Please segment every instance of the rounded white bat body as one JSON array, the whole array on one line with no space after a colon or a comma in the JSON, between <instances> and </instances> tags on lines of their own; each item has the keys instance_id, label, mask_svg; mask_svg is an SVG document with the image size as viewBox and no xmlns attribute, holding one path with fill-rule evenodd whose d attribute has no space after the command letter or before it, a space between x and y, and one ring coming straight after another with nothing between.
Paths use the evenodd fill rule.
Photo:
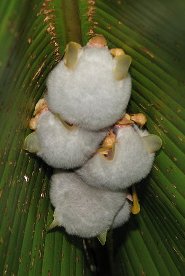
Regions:
<instances>
[{"instance_id":1,"label":"rounded white bat body","mask_svg":"<svg viewBox=\"0 0 185 276\"><path fill-rule=\"evenodd\" d=\"M85 163L91 156L96 150L102 140L106 134L106 131L101 131L97 132L93 131L88 131L84 129L76 127L71 129L67 129L64 125L59 118L52 114L52 113L48 111L41 114L39 119L37 128L35 132L37 136L39 145L39 150L36 154L40 157L49 165L55 168L62 168L69 169L79 167Z\"/></svg>"},{"instance_id":2,"label":"rounded white bat body","mask_svg":"<svg viewBox=\"0 0 185 276\"><path fill-rule=\"evenodd\" d=\"M110 53L107 47L100 48L85 46L79 52L77 65L73 70L66 67L64 59L55 67L49 75L47 82L47 89L48 89L46 97L49 108L52 112L58 113L69 123L91 130L98 130L113 125L118 119L122 117L125 112L131 93L131 79L129 74L121 80L116 80L113 73L116 62Z\"/></svg>"},{"instance_id":3,"label":"rounded white bat body","mask_svg":"<svg viewBox=\"0 0 185 276\"><path fill-rule=\"evenodd\" d=\"M144 144L142 136L149 135L146 131L143 132L134 128L130 126L126 126L128 127L119 128L117 132L117 141L116 139L114 158L110 160L106 158L101 154L97 153L81 168L77 172L87 184L101 188L106 188L114 190L124 189L130 186L135 183L140 181L147 176L151 169L153 163L154 157L154 153L148 153Z\"/></svg>"},{"instance_id":4,"label":"rounded white bat body","mask_svg":"<svg viewBox=\"0 0 185 276\"><path fill-rule=\"evenodd\" d=\"M126 193L122 192L117 192L99 189L86 185L77 174L73 173L62 172L58 172L53 175L51 180L51 184L50 195L51 202L55 208L54 215L54 219L57 223L58 226L63 226L67 233L85 238L94 237L107 230L111 228L113 221L115 217L126 201ZM118 226L119 223L116 222Z\"/></svg>"}]
</instances>

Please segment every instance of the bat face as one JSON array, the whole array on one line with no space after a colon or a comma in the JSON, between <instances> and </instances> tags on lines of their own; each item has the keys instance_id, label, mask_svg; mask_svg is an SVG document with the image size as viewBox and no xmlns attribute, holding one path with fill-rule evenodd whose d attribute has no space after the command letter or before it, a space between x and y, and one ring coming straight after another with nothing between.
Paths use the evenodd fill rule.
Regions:
<instances>
[{"instance_id":1,"label":"bat face","mask_svg":"<svg viewBox=\"0 0 185 276\"><path fill-rule=\"evenodd\" d=\"M125 204L126 198L126 193L121 192L114 192L106 190L97 189L93 187L87 185L74 173L60 172L53 175L51 183L50 198L52 203L55 208L54 216L54 220L57 221L58 225L64 227L66 231L70 234L77 235L81 237L94 237L107 230L112 226L114 219L121 207ZM117 220L122 221L119 217Z\"/></svg>"},{"instance_id":2,"label":"bat face","mask_svg":"<svg viewBox=\"0 0 185 276\"><path fill-rule=\"evenodd\" d=\"M47 86L48 90L47 95L47 101L50 110L61 115L68 122L90 130L98 130L112 125L124 114L131 94L131 79L129 74L121 74L124 66L120 66L126 62L123 60L119 61L111 55L110 51L106 46L102 47L93 47L88 45L77 50L77 54L75 56L75 66L69 68L66 65L66 58L63 59L53 70L50 74L47 81Z\"/></svg>"},{"instance_id":3,"label":"bat face","mask_svg":"<svg viewBox=\"0 0 185 276\"><path fill-rule=\"evenodd\" d=\"M115 149L114 158L111 160L105 159L102 155L98 153L91 159L81 168L77 171L86 183L98 187L103 187L108 188L114 190L120 189L124 189L139 181L143 178L147 176L151 169L153 163L154 157L154 153L149 153L146 148L141 134L132 127L130 126L128 127L120 128L117 132L117 140L115 145ZM147 137L146 132L144 137Z\"/></svg>"},{"instance_id":4,"label":"bat face","mask_svg":"<svg viewBox=\"0 0 185 276\"><path fill-rule=\"evenodd\" d=\"M49 165L55 168L62 168L67 169L76 168L82 166L93 154L100 143L106 134L105 130L97 132L89 131L76 127L68 128L60 121L61 120L49 111L45 111L39 118L38 125L36 131L29 135L30 139L27 150L32 151L32 153L34 148L36 153L40 157Z\"/></svg>"}]
</instances>

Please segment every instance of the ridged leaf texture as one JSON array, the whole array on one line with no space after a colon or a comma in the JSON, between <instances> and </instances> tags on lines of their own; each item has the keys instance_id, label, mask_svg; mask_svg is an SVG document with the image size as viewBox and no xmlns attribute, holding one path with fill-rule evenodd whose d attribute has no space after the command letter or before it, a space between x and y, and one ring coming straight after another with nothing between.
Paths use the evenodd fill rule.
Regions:
<instances>
[{"instance_id":1,"label":"ridged leaf texture","mask_svg":"<svg viewBox=\"0 0 185 276\"><path fill-rule=\"evenodd\" d=\"M159 135L163 141L163 147L157 155L153 169L148 178L137 186L139 191L141 207L141 214L132 217L129 223L113 233L113 239L108 242L108 247L113 275L183 275L185 270L185 122L185 84L184 80L185 70L185 21L184 16L185 2L181 0L148 1L144 0L136 1L88 0L47 0L43 1L1 0L0 7L0 119L0 212L1 216L0 233L0 275L90 275L85 263L81 239L71 238L61 231L46 232L46 227L52 220L53 211L49 201L49 179L52 171L40 160L22 150L24 138L29 134L28 123L34 109L35 104L46 90L45 81L49 72L62 57L66 43L71 40L85 44L91 35L101 33L107 38L109 47L122 47L132 58L131 74L133 81L132 98L128 109L133 113L142 112L148 116L147 126L150 132Z\"/></svg>"}]
</instances>

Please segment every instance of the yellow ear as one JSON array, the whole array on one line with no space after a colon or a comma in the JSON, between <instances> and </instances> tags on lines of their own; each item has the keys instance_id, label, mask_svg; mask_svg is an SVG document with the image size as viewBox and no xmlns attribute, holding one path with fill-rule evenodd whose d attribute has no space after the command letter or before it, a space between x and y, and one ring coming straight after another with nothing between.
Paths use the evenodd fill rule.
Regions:
<instances>
[{"instance_id":1,"label":"yellow ear","mask_svg":"<svg viewBox=\"0 0 185 276\"><path fill-rule=\"evenodd\" d=\"M39 150L40 149L39 142L37 135L35 132L33 132L27 136L24 141L23 148L25 150L29 151L31 153L37 153Z\"/></svg>"},{"instance_id":2,"label":"yellow ear","mask_svg":"<svg viewBox=\"0 0 185 276\"><path fill-rule=\"evenodd\" d=\"M58 224L60 223L54 218L54 219L50 225L48 226L47 231L49 231L53 229L58 226L62 226Z\"/></svg>"},{"instance_id":3,"label":"yellow ear","mask_svg":"<svg viewBox=\"0 0 185 276\"><path fill-rule=\"evenodd\" d=\"M136 186L132 186L132 193L133 203L131 211L133 215L134 213L135 215L139 213L140 211L140 206L137 194L135 187Z\"/></svg>"},{"instance_id":4,"label":"yellow ear","mask_svg":"<svg viewBox=\"0 0 185 276\"><path fill-rule=\"evenodd\" d=\"M128 72L132 59L129 55L125 55L124 53L121 55L119 55L115 57L116 65L114 71L113 71L115 79L119 81L120 80L124 79L128 74Z\"/></svg>"},{"instance_id":5,"label":"yellow ear","mask_svg":"<svg viewBox=\"0 0 185 276\"><path fill-rule=\"evenodd\" d=\"M82 48L81 45L75 42L69 42L66 47L65 51L64 60L64 64L70 69L74 69L76 67L78 59L79 50Z\"/></svg>"},{"instance_id":6,"label":"yellow ear","mask_svg":"<svg viewBox=\"0 0 185 276\"><path fill-rule=\"evenodd\" d=\"M150 135L144 136L142 138L146 149L149 153L153 153L157 151L161 148L162 144L162 141L160 137L156 135L152 134L148 134Z\"/></svg>"},{"instance_id":7,"label":"yellow ear","mask_svg":"<svg viewBox=\"0 0 185 276\"><path fill-rule=\"evenodd\" d=\"M122 50L124 49L118 48L113 48L109 50L111 51L110 52L113 57L120 56L126 53Z\"/></svg>"},{"instance_id":8,"label":"yellow ear","mask_svg":"<svg viewBox=\"0 0 185 276\"><path fill-rule=\"evenodd\" d=\"M107 230L103 232L98 235L97 237L102 246L105 245L107 236Z\"/></svg>"}]
</instances>

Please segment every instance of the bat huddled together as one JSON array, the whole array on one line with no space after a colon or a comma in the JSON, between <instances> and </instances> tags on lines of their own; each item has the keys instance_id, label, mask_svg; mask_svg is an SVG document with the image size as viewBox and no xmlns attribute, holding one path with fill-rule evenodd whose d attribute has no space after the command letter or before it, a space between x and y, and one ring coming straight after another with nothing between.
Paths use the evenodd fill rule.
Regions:
<instances>
[{"instance_id":1,"label":"bat huddled together","mask_svg":"<svg viewBox=\"0 0 185 276\"><path fill-rule=\"evenodd\" d=\"M84 47L77 43L71 42L67 45L63 59L57 65L50 73L47 80L47 93L37 104L32 118L29 125L33 132L26 137L24 144L24 149L39 156L47 164L56 169L51 177L50 196L51 202L54 207L54 219L50 227L63 226L67 233L85 238L98 236L101 242L105 243L106 234L109 229L121 226L129 219L132 206L131 202L132 198L127 189L147 176L151 170L156 151L160 149L162 142L158 135L151 134L143 127L146 122L146 118L142 113L129 115L126 111L131 94L131 78L128 71L131 63L131 57L120 48L108 49L104 36L98 35L90 39Z\"/></svg>"}]
</instances>

